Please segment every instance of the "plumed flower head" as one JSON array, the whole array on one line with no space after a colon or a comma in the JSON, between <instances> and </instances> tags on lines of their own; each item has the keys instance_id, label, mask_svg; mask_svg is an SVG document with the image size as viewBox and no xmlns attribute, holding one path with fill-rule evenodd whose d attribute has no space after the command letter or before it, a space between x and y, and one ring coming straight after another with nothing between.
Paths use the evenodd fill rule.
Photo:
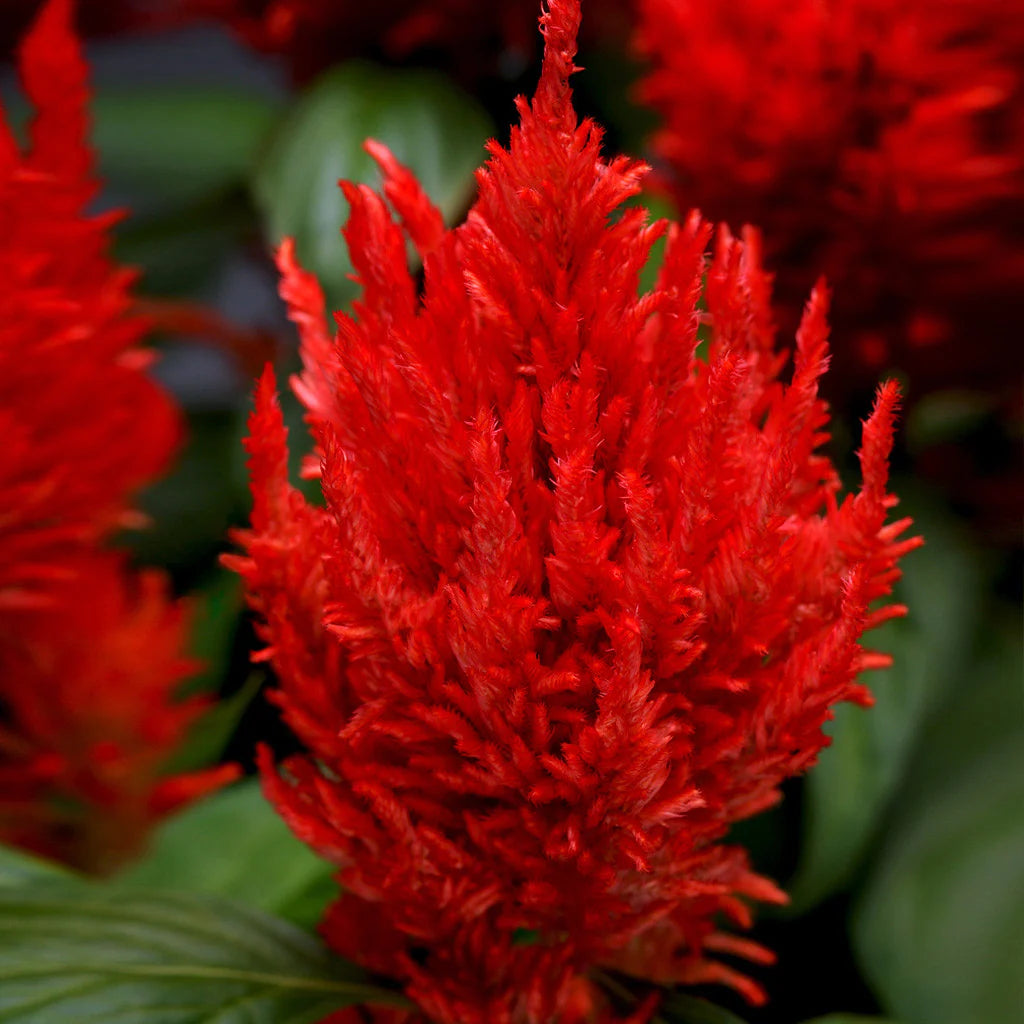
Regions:
<instances>
[{"instance_id":1,"label":"plumed flower head","mask_svg":"<svg viewBox=\"0 0 1024 1024\"><path fill-rule=\"evenodd\" d=\"M92 541L133 520L130 505L136 491L165 468L179 436L177 411L144 371L150 355L139 345L145 325L129 314L132 273L109 259L111 216L91 216L85 211L95 194L87 132L86 67L71 28L68 0L51 0L26 38L21 53L21 78L36 109L27 152L20 151L5 121L0 119L0 432L4 439L0 467L0 608L34 602L49 580L64 575L59 562L84 541Z\"/></svg>"},{"instance_id":2,"label":"plumed flower head","mask_svg":"<svg viewBox=\"0 0 1024 1024\"><path fill-rule=\"evenodd\" d=\"M710 229L695 215L683 225L649 224L644 210L621 208L638 190L646 168L626 158L602 159L598 127L576 120L570 90L579 0L559 0L541 20L547 43L541 82L505 149L493 143L466 223L448 232L413 178L379 145L369 144L384 173L386 201L364 186L343 185L352 210L345 232L364 295L329 337L319 285L281 248L282 292L300 329L305 369L294 385L308 412L325 506L309 505L288 482L285 432L269 372L259 386L249 442L255 508L239 559L281 685L276 699L309 752L265 773L267 792L296 832L337 865L345 894L323 923L329 941L373 969L398 975L429 1018L449 1024L549 1022L563 1011L589 969L602 965L659 981L728 981L758 999L758 988L709 956L717 950L765 958L761 948L717 930L719 916L747 925L747 900L783 898L723 837L731 823L774 804L781 780L810 766L825 741L821 728L836 700L869 701L856 673L885 661L857 644L865 628L903 609L868 610L891 589L905 521L887 525L886 469L897 391L886 385L864 430L861 491L839 502L835 470L818 451L827 416L816 390L827 363L825 289L813 293L798 335L791 384L783 386L755 234L740 242L722 228L707 266ZM656 237L668 231L666 259L654 290L638 295L638 279ZM424 259L422 294L406 263L407 236ZM706 358L696 356L702 320L711 336Z\"/></svg>"},{"instance_id":3,"label":"plumed flower head","mask_svg":"<svg viewBox=\"0 0 1024 1024\"><path fill-rule=\"evenodd\" d=\"M824 272L836 288L836 354L844 380L861 384L894 364L909 372L916 392L939 386L1002 385L1024 304L1024 18L1018 5L998 0L744 0L712 4L697 0L639 0L638 42L652 66L641 93L664 118L654 144L680 202L699 205L709 216L757 224L765 231L768 259L787 309L796 310L815 275Z\"/></svg>"},{"instance_id":4,"label":"plumed flower head","mask_svg":"<svg viewBox=\"0 0 1024 1024\"><path fill-rule=\"evenodd\" d=\"M194 666L183 657L187 620L159 573L135 573L101 546L115 528L133 522L133 493L163 469L179 434L176 409L144 372L150 356L139 344L144 326L129 314L131 273L114 265L108 254L110 218L91 217L84 212L95 191L86 141L86 68L71 26L68 0L49 0L21 50L21 75L36 110L28 152L21 152L0 117L0 536L0 838L91 870L105 871L136 850L158 815L226 780L234 768L166 779L163 769L202 707L200 701L177 702L178 689Z\"/></svg>"},{"instance_id":5,"label":"plumed flower head","mask_svg":"<svg viewBox=\"0 0 1024 1024\"><path fill-rule=\"evenodd\" d=\"M173 697L197 666L184 655L189 619L184 606L169 599L167 581L158 572L129 573L121 556L106 552L86 552L64 563L65 579L53 588L48 606L0 621L0 691L7 721L0 721L0 840L90 871L107 872L136 853L154 823L173 809L212 790L237 774L235 766L187 775L167 775L168 763L207 702L199 697L179 701Z\"/></svg>"}]
</instances>

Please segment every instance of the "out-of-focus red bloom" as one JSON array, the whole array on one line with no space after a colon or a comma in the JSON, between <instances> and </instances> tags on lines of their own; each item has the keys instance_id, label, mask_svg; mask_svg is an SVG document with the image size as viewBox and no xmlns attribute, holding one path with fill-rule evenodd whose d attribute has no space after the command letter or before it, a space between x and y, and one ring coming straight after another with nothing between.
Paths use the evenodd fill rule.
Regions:
<instances>
[{"instance_id":1,"label":"out-of-focus red bloom","mask_svg":"<svg viewBox=\"0 0 1024 1024\"><path fill-rule=\"evenodd\" d=\"M56 586L45 609L24 615L5 616L0 624L0 692L8 723L0 722L0 836L3 840L87 869L106 870L132 855L155 820L231 777L235 770L162 778L165 764L207 701L196 699L171 703L169 699L196 666L183 656L189 622L182 605L169 600L166 582L158 572L127 572L120 555L97 552L65 564L68 580Z\"/></svg>"},{"instance_id":2,"label":"out-of-focus red bloom","mask_svg":"<svg viewBox=\"0 0 1024 1024\"><path fill-rule=\"evenodd\" d=\"M794 321L808 284L822 272L836 288L836 388L862 384L893 365L910 372L912 395L937 387L1002 384L1021 369L1017 332L1024 301L1024 10L1007 0L746 0L716 4L693 0L639 0L638 45L654 65L640 92L665 118L654 143L681 203L698 206L711 217L758 224L765 232L768 265L776 273L776 291Z\"/></svg>"},{"instance_id":3,"label":"out-of-focus red bloom","mask_svg":"<svg viewBox=\"0 0 1024 1024\"><path fill-rule=\"evenodd\" d=\"M51 0L24 42L20 64L26 91L36 106L29 151L22 154L0 118L0 434L0 697L0 837L88 868L103 869L135 846L157 813L217 783L225 772L161 781L159 771L200 709L195 702L176 705L173 699L189 668L181 654L185 629L181 609L169 601L158 574L133 575L113 554L102 553L99 544L116 528L133 521L132 493L166 466L179 432L176 409L143 371L151 356L139 346L143 324L128 316L130 273L112 263L108 254L108 218L89 217L84 211L94 193L86 134L86 69L70 26L69 0Z\"/></svg>"},{"instance_id":4,"label":"out-of-focus red bloom","mask_svg":"<svg viewBox=\"0 0 1024 1024\"><path fill-rule=\"evenodd\" d=\"M69 3L52 2L43 13L22 49L21 70L26 92L36 107L28 152L20 152L5 122L0 122L0 427L4 440L0 468L0 608L31 601L45 581L62 574L65 555L131 521L133 492L165 469L180 433L177 413L169 399L143 371L152 356L139 345L145 324L129 315L133 272L116 266L109 257L110 216L92 217L85 212L96 191L88 147L86 67L68 24Z\"/></svg>"},{"instance_id":5,"label":"out-of-focus red bloom","mask_svg":"<svg viewBox=\"0 0 1024 1024\"><path fill-rule=\"evenodd\" d=\"M499 3L481 3L476 0L381 0L377 3L340 3L335 0L186 0L194 10L231 22L250 43L263 50L286 53L300 78L306 77L339 60L358 55L379 55L393 59L405 58L418 51L442 52L453 70L464 76L495 73L502 53L512 69L534 55L537 0L505 0ZM606 0L588 0L588 17L626 22L616 3Z\"/></svg>"},{"instance_id":6,"label":"out-of-focus red bloom","mask_svg":"<svg viewBox=\"0 0 1024 1024\"><path fill-rule=\"evenodd\" d=\"M541 82L506 150L493 143L467 223L449 233L413 178L382 146L370 144L404 233L381 198L364 186L344 185L352 214L345 232L364 295L332 341L322 320L322 291L282 246L283 294L300 329L305 370L294 386L307 408L326 507L310 506L288 482L286 436L269 371L259 386L248 445L256 507L238 559L280 683L279 706L310 752L275 770L264 753L265 790L296 833L337 865L344 892L321 926L335 949L401 981L427 1018L446 1024L537 1024L588 1018L589 970L601 966L659 982L724 982L759 1000L759 987L713 957L716 953L770 960L763 948L720 930L721 919L746 927L749 901L785 898L723 839L732 823L776 803L780 781L814 764L833 702L871 700L856 674L888 660L858 646L862 632L905 609L868 607L891 591L897 558L917 543L899 539L908 521L887 524L886 468L898 391L887 384L863 433L861 490L839 503L835 470L818 450L828 415L816 389L827 362L826 291L815 289L798 333L792 383L783 387L756 235L739 242L723 229L707 268L710 228L696 216L669 230L665 263L654 291L638 296L638 275L665 226L621 205L639 190L646 168L626 158L601 159L599 128L576 119L569 88L580 2L559 0L544 18L546 49ZM710 344L706 362L695 357L704 271ZM424 257L422 297L406 264L406 235Z\"/></svg>"}]
</instances>

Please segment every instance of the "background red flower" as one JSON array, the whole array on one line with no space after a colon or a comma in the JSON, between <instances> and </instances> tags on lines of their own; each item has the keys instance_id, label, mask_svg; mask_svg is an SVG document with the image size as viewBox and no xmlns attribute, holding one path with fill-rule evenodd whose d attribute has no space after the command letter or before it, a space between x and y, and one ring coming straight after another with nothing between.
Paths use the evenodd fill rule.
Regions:
<instances>
[{"instance_id":1,"label":"background red flower","mask_svg":"<svg viewBox=\"0 0 1024 1024\"><path fill-rule=\"evenodd\" d=\"M231 776L233 769L164 782L161 771L201 708L201 702L176 703L177 691L193 667L183 656L187 622L159 573L133 573L121 558L100 548L114 531L139 520L131 504L136 491L166 467L180 434L176 409L144 371L151 355L139 345L145 325L129 314L131 274L108 257L110 217L85 212L95 193L88 147L86 68L72 32L68 0L51 0L26 38L21 55L21 71L28 96L36 106L28 150L22 153L5 123L0 122L0 432L0 668L0 838L91 869L107 870L136 847L157 814Z\"/></svg>"},{"instance_id":2,"label":"background red flower","mask_svg":"<svg viewBox=\"0 0 1024 1024\"><path fill-rule=\"evenodd\" d=\"M1024 310L1024 21L1020 6L1000 0L929 2L922 0L742 0L736 3L703 3L692 0L640 0L637 41L652 65L639 93L664 118L653 144L682 207L697 206L711 217L758 225L765 231L766 258L789 324L795 323L807 287L822 272L836 289L833 394L870 384L880 370L895 367L910 373L910 398L938 387L1003 388L1022 366L1015 331Z\"/></svg>"}]
</instances>

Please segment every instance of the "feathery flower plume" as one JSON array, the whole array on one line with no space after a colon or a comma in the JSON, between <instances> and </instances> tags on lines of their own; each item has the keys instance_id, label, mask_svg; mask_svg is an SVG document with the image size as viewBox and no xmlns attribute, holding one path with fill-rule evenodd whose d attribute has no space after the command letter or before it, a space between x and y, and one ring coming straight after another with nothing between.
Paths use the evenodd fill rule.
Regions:
<instances>
[{"instance_id":1,"label":"feathery flower plume","mask_svg":"<svg viewBox=\"0 0 1024 1024\"><path fill-rule=\"evenodd\" d=\"M108 254L110 217L89 217L84 211L95 193L86 138L87 106L86 67L70 25L69 0L50 0L22 45L20 65L26 92L37 108L28 151L22 153L0 117L0 426L5 441L0 457L0 814L0 838L88 868L105 869L138 843L155 814L217 783L226 772L162 781L159 771L200 709L196 701L174 706L173 696L191 668L181 654L186 630L182 609L169 602L166 585L156 573L133 574L100 544L116 529L138 520L130 504L136 490L165 468L179 435L177 411L144 372L151 355L138 345L145 325L129 315L131 272L113 265Z\"/></svg>"},{"instance_id":2,"label":"feathery flower plume","mask_svg":"<svg viewBox=\"0 0 1024 1024\"><path fill-rule=\"evenodd\" d=\"M756 233L738 241L723 227L706 266L711 230L695 213L683 225L648 224L645 210L620 208L638 190L647 168L624 157L601 158L599 128L575 116L570 88L580 0L553 0L541 20L546 44L542 76L532 103L522 100L507 150L493 142L467 222L449 232L411 174L377 143L367 145L383 170L385 199L363 186L343 184L352 211L345 233L364 294L332 338L322 320L323 294L286 242L279 254L283 294L301 334L304 371L295 382L317 449L306 469L321 479L325 506L310 505L288 481L286 433L269 369L258 387L248 443L255 505L243 555L228 560L244 576L280 686L275 699L308 751L275 769L264 750L265 791L298 836L336 864L344 895L329 910L321 930L338 951L401 981L426 1018L444 1024L567 1024L581 1000L601 1006L591 972L607 968L659 983L725 982L758 1001L759 986L715 958L721 953L768 962L769 951L722 928L750 925L749 901L785 899L724 837L732 823L775 804L780 781L814 764L832 703L871 700L856 674L888 660L859 646L862 632L905 609L875 606L898 576L896 560L918 542L899 539L909 521L888 523L887 464L898 391L886 384L863 431L861 491L839 502L836 472L819 450L828 414L817 387L827 363L826 289L815 288L798 333L791 384L783 386ZM638 277L655 239L668 231L667 254L655 289L638 296ZM706 360L696 358L704 274L710 344ZM406 237L424 258L422 295L406 263Z\"/></svg>"},{"instance_id":3,"label":"feathery flower plume","mask_svg":"<svg viewBox=\"0 0 1024 1024\"><path fill-rule=\"evenodd\" d=\"M664 118L653 144L667 171L667 180L684 207L695 204L711 217L758 224L765 231L767 263L776 274L776 291L794 323L806 289L823 272L837 289L833 320L845 341L834 350L838 364L832 388L866 385L889 366L909 371L915 394L938 387L1003 387L1024 300L1024 11L1002 0L741 0L728 4L692 0L639 0L637 42L652 66L640 93Z\"/></svg>"}]
</instances>

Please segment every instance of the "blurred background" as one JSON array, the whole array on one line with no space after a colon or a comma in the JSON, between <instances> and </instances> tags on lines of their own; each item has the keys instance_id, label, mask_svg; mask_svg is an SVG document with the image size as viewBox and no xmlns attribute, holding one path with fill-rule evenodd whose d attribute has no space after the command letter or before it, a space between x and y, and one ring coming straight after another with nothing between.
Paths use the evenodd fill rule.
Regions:
<instances>
[{"instance_id":1,"label":"blurred background","mask_svg":"<svg viewBox=\"0 0 1024 1024\"><path fill-rule=\"evenodd\" d=\"M1021 84L1024 28L1013 4L977 4L955 62L949 25L932 45L936 75L965 74L958 115L984 120L972 142L934 113L947 93L886 74L870 34L834 65L800 67L799 96L842 85L857 101L826 95L828 111L845 110L840 126L802 137L817 108L791 110L793 65L782 59L788 18L807 39L806 4L735 4L736 23L697 18L683 26L693 82L671 94L671 61L642 22L665 3L587 2L576 106L606 127L606 151L644 155L655 168L644 201L656 216L683 216L691 204L736 226L764 209L768 266L779 275L781 344L790 344L793 308L824 270L837 293L829 396L834 412L832 455L850 486L856 482L854 446L877 379L899 375L906 397L892 486L928 544L907 558L898 596L912 611L872 634L871 645L895 656L894 666L869 680L878 701L871 711L842 706L831 728L835 741L810 777L790 784L782 806L736 828L759 870L779 880L793 897L788 909L761 912L754 936L779 952L776 967L755 969L771 1000L756 1012L718 991L707 994L751 1024L791 1024L836 1011L883 1015L903 1024L1012 1024L1024 1018L1024 682L1022 667L1022 397L1021 276ZM271 249L285 234L296 237L300 258L323 282L332 309L344 308L355 296L340 228L347 213L336 180L378 181L362 140L377 137L414 169L451 224L470 204L487 138L506 140L516 94L531 92L538 73L534 4L387 3L357 14L350 4L209 3L82 3L80 14L94 81L93 136L102 188L96 209L125 211L115 231L117 260L139 269L139 307L153 321L158 377L186 412L188 432L172 472L142 496L149 527L122 537L139 563L163 566L196 606L193 647L206 666L189 687L221 698L180 756L190 766L234 758L251 770L255 741L268 740L282 753L291 741L262 693L267 671L249 664L255 641L236 578L217 565L231 529L246 524L249 502L242 438L254 375L271 359L283 376L296 367L296 338L277 296ZM971 187L943 181L939 214L921 228L927 203L892 204L903 193L865 159L909 119L917 97L931 132L957 136L957 152L914 150L948 169L970 164ZM11 62L14 43L36 4L0 1L3 105L16 123L29 116ZM948 282L957 266L942 250L952 238L968 248L973 271L966 300ZM780 121L769 138L741 138L752 107L760 125ZM911 245L920 247L885 263L874 247ZM888 291L864 284L865 266L887 275ZM295 402L286 408L295 440L304 434ZM897 24L930 15L908 3ZM886 149L885 173L899 176L901 163ZM779 205L802 210L800 224L776 213ZM729 70L727 89L711 67Z\"/></svg>"}]
</instances>

